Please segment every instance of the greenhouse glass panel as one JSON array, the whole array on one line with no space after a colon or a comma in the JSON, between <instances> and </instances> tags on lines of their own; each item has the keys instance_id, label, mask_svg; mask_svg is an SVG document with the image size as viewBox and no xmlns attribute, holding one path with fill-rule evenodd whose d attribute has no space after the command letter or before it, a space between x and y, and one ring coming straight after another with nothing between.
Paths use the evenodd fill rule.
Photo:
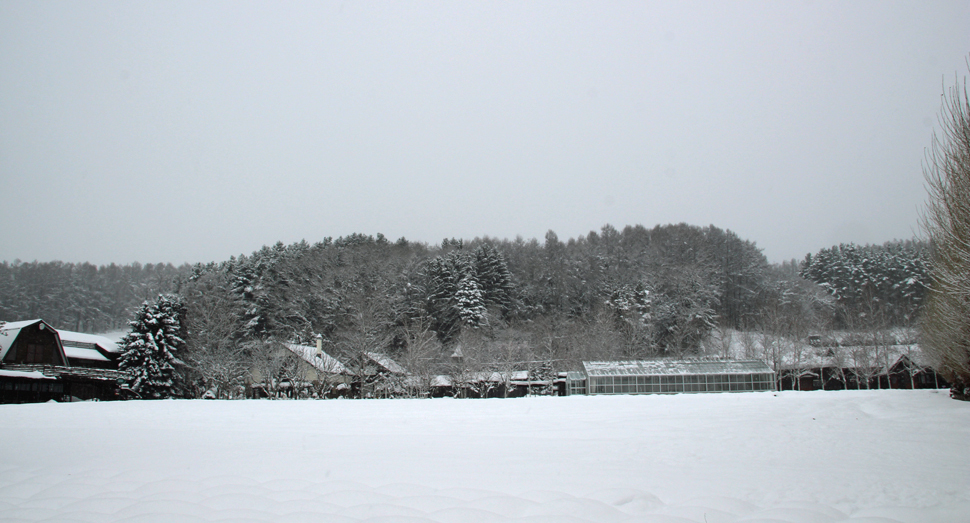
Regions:
<instances>
[{"instance_id":1,"label":"greenhouse glass panel","mask_svg":"<svg viewBox=\"0 0 970 523\"><path fill-rule=\"evenodd\" d=\"M583 362L584 372L576 373L578 377L567 377L571 383L577 382L575 389L570 385L569 392L581 390L579 383L585 378L584 388L591 394L633 394L695 392L732 392L773 390L775 386L775 375L763 361L745 361L710 359L694 360L645 360L602 362Z\"/></svg>"},{"instance_id":2,"label":"greenhouse glass panel","mask_svg":"<svg viewBox=\"0 0 970 523\"><path fill-rule=\"evenodd\" d=\"M605 393L605 378L594 378L591 383L592 390L596 393Z\"/></svg>"}]
</instances>

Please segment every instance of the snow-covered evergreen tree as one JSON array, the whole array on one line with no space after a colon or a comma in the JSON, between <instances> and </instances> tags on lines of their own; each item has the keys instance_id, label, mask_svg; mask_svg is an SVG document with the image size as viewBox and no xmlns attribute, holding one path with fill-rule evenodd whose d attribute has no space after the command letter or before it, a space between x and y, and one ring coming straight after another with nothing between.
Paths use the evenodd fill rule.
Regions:
<instances>
[{"instance_id":1,"label":"snow-covered evergreen tree","mask_svg":"<svg viewBox=\"0 0 970 523\"><path fill-rule=\"evenodd\" d=\"M442 257L436 257L429 262L426 269L427 285L426 283L427 295L426 309L431 322L432 328L444 342L452 336L454 328L458 321L453 305L455 293L457 289L457 283L455 275L450 264L446 263Z\"/></svg>"},{"instance_id":2,"label":"snow-covered evergreen tree","mask_svg":"<svg viewBox=\"0 0 970 523\"><path fill-rule=\"evenodd\" d=\"M428 264L426 269L427 309L428 315L432 320L431 325L442 341L451 341L460 331L460 327L464 319L461 315L458 299L458 294L462 279L467 275L474 275L474 270L467 257L460 251L451 251L447 255L434 258Z\"/></svg>"},{"instance_id":3,"label":"snow-covered evergreen tree","mask_svg":"<svg viewBox=\"0 0 970 523\"><path fill-rule=\"evenodd\" d=\"M897 242L880 245L857 246L850 243L823 249L814 255L808 255L802 265L801 276L820 285L834 297L841 310L841 317L836 319L844 326L850 317L858 314L874 303L879 313L897 325L908 325L914 320L923 299L928 281L927 260L927 244L919 242Z\"/></svg>"},{"instance_id":4,"label":"snow-covered evergreen tree","mask_svg":"<svg viewBox=\"0 0 970 523\"><path fill-rule=\"evenodd\" d=\"M483 243L474 253L474 269L476 278L483 292L486 304L497 306L504 315L511 314L513 307L513 298L514 288L511 273L508 268L507 263L502 254L489 243Z\"/></svg>"},{"instance_id":5,"label":"snow-covered evergreen tree","mask_svg":"<svg viewBox=\"0 0 970 523\"><path fill-rule=\"evenodd\" d=\"M177 355L184 347L182 320L184 305L181 298L176 295L159 295L154 303L144 302L136 316L129 324L132 330L120 341L121 351L119 370L129 373L128 387L144 399L170 398L176 395L175 375L177 366L182 364Z\"/></svg>"},{"instance_id":6,"label":"snow-covered evergreen tree","mask_svg":"<svg viewBox=\"0 0 970 523\"><path fill-rule=\"evenodd\" d=\"M475 328L485 326L488 322L484 296L477 281L471 274L466 274L459 283L455 296L457 310L463 324Z\"/></svg>"}]
</instances>

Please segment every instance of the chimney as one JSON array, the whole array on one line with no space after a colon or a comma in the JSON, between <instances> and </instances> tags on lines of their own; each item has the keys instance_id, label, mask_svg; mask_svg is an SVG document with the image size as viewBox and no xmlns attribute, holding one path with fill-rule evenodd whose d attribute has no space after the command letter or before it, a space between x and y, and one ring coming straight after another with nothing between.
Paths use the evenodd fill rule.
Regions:
<instances>
[{"instance_id":1,"label":"chimney","mask_svg":"<svg viewBox=\"0 0 970 523\"><path fill-rule=\"evenodd\" d=\"M322 335L318 334L317 336L316 334L316 354L318 358L322 358L322 353L323 353L322 349L323 343L322 339Z\"/></svg>"}]
</instances>

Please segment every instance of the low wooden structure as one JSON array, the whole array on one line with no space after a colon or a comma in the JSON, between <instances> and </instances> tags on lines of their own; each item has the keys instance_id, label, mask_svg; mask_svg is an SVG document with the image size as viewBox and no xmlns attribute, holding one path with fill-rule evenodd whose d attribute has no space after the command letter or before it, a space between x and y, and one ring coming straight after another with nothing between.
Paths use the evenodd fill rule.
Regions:
<instances>
[{"instance_id":1,"label":"low wooden structure","mask_svg":"<svg viewBox=\"0 0 970 523\"><path fill-rule=\"evenodd\" d=\"M864 350L857 347L829 347L820 355L799 364L786 364L779 371L779 390L798 390L803 391L826 390L889 389L930 389L951 387L946 379L922 359L919 350L909 346L895 346L887 349L877 358L868 358L868 364L854 364L851 357L838 351ZM895 362L888 365L878 362Z\"/></svg>"}]
</instances>

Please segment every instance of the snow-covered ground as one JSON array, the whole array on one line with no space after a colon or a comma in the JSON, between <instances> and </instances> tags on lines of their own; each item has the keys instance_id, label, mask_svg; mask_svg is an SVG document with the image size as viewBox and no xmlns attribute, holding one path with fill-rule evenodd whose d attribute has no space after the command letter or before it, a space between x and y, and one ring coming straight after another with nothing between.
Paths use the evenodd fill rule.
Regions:
<instances>
[{"instance_id":1,"label":"snow-covered ground","mask_svg":"<svg viewBox=\"0 0 970 523\"><path fill-rule=\"evenodd\" d=\"M970 522L970 404L948 399L946 392L897 390L468 400L176 401L14 405L0 405L0 521L168 523L184 521L387 522L699 522Z\"/></svg>"}]
</instances>

